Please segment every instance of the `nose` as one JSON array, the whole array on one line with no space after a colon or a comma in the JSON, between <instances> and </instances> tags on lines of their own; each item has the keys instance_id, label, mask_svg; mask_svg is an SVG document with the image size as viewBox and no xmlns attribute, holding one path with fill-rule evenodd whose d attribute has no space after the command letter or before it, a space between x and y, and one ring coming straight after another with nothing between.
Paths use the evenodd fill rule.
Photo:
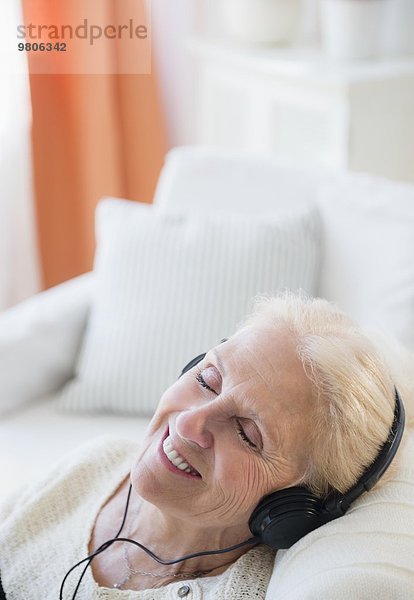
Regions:
<instances>
[{"instance_id":1,"label":"nose","mask_svg":"<svg viewBox=\"0 0 414 600\"><path fill-rule=\"evenodd\" d=\"M190 408L179 413L176 419L175 426L177 434L182 438L196 444L205 450L213 446L213 436L209 426L210 424L208 407L199 407L197 408Z\"/></svg>"}]
</instances>

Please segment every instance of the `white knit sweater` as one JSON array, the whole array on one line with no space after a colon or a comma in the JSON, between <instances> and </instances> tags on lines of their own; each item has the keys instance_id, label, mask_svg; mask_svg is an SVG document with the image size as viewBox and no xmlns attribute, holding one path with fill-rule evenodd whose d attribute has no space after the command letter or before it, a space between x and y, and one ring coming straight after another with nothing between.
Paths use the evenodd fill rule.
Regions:
<instances>
[{"instance_id":1,"label":"white knit sweater","mask_svg":"<svg viewBox=\"0 0 414 600\"><path fill-rule=\"evenodd\" d=\"M94 522L99 510L127 475L138 449L132 442L111 438L99 438L76 451L55 467L46 479L10 500L0 511L0 573L7 600L58 600L61 581L69 568L88 554L88 546ZM98 587L89 568L84 578L77 599L82 600L176 600L180 597L179 589L186 585L190 587L185 600L239 600L251 598L264 599L274 563L274 554L263 546L258 546L246 553L221 575L193 580L172 583L162 588L139 591L120 590ZM70 599L82 569L82 566L68 578L63 599Z\"/></svg>"}]
</instances>

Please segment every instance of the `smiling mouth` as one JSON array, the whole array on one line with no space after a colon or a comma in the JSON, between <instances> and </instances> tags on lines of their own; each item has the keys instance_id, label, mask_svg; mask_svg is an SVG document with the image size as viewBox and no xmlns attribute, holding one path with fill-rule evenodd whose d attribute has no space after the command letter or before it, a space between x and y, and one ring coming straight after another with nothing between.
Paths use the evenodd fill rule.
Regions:
<instances>
[{"instance_id":1,"label":"smiling mouth","mask_svg":"<svg viewBox=\"0 0 414 600\"><path fill-rule=\"evenodd\" d=\"M200 477L200 474L175 450L172 444L171 439L168 435L162 445L164 453L167 458L175 467L181 471L193 476Z\"/></svg>"}]
</instances>

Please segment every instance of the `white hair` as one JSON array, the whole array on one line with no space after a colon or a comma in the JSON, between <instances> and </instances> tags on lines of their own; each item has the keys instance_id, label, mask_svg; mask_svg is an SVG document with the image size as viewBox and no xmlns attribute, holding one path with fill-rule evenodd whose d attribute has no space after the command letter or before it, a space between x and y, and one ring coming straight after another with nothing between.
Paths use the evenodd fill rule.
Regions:
<instances>
[{"instance_id":1,"label":"white hair","mask_svg":"<svg viewBox=\"0 0 414 600\"><path fill-rule=\"evenodd\" d=\"M309 439L310 449L308 463L300 483L305 484L317 495L324 496L334 489L342 493L354 484L368 465L372 463L389 434L393 420L395 404L394 381L390 370L381 354L372 342L352 320L336 307L325 300L288 292L275 297L259 296L255 298L253 312L240 324L239 328L258 325L269 327L287 326L294 336L297 354L307 375L312 383L314 408Z\"/></svg>"}]
</instances>

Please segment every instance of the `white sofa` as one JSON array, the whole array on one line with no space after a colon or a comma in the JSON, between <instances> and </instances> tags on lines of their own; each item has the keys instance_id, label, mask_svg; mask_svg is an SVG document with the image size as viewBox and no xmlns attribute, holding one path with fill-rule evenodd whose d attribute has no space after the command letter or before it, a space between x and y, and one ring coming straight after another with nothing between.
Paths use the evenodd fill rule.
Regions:
<instances>
[{"instance_id":1,"label":"white sofa","mask_svg":"<svg viewBox=\"0 0 414 600\"><path fill-rule=\"evenodd\" d=\"M414 187L358 175L336 175L320 172L298 171L278 165L268 158L197 148L183 148L172 151L168 156L156 191L154 203L158 211L212 211L283 214L304 204L313 203L319 207L323 228L323 246L318 293L338 303L368 328L379 328L414 350ZM94 273L89 273L37 295L0 315L0 500L15 488L40 475L56 460L82 442L100 434L124 435L140 441L149 418L108 415L68 414L57 411L54 400L65 383L72 377L86 327L94 292ZM360 522L376 521L377 516L364 506L328 530L336 541L337 554L332 553L325 532L313 532L286 554L279 553L267 600L328 598L317 593L319 583L329 587L331 577L338 578L329 599L371 598L373 593L379 598L414 598L414 550L409 536L414 534L412 494L406 490L408 481L414 482L411 457L414 445L413 439L407 446L406 473L399 483L407 505L407 525L399 520L404 535L393 534L393 545L385 560L398 565L391 572L359 569L358 564L372 560L364 555L364 544L357 543L358 553L349 541L349 531L355 531L356 540L361 530ZM315 554L323 543L323 556L315 560ZM377 581L384 583L383 592L377 593ZM298 592L292 593L292 583L296 580ZM338 571L336 560L347 567ZM412 406L406 404L407 412L412 415Z\"/></svg>"},{"instance_id":2,"label":"white sofa","mask_svg":"<svg viewBox=\"0 0 414 600\"><path fill-rule=\"evenodd\" d=\"M378 322L408 345L414 346L414 293L413 268L403 264L398 272L399 252L413 266L414 260L404 248L414 237L414 188L358 175L339 176L321 172L295 170L278 165L268 158L199 148L179 148L169 153L153 201L160 210L201 210L252 213L263 211L281 214L305 203L320 204L324 223L324 255L321 266L319 294L337 302L366 325L377 326ZM37 295L0 315L0 498L30 478L36 477L63 454L92 436L108 433L127 435L139 439L149 419L106 415L61 414L55 408L53 399L72 374L88 318L88 309L94 290L94 275L89 273ZM343 225L344 215L349 213L353 222L349 236L349 225ZM384 235L384 225L389 218L389 241ZM395 246L398 252L390 258L387 248ZM364 197L367 191L372 196L366 206ZM361 246L361 239L366 237L368 246ZM377 195L379 217L374 209Z\"/></svg>"}]
</instances>

